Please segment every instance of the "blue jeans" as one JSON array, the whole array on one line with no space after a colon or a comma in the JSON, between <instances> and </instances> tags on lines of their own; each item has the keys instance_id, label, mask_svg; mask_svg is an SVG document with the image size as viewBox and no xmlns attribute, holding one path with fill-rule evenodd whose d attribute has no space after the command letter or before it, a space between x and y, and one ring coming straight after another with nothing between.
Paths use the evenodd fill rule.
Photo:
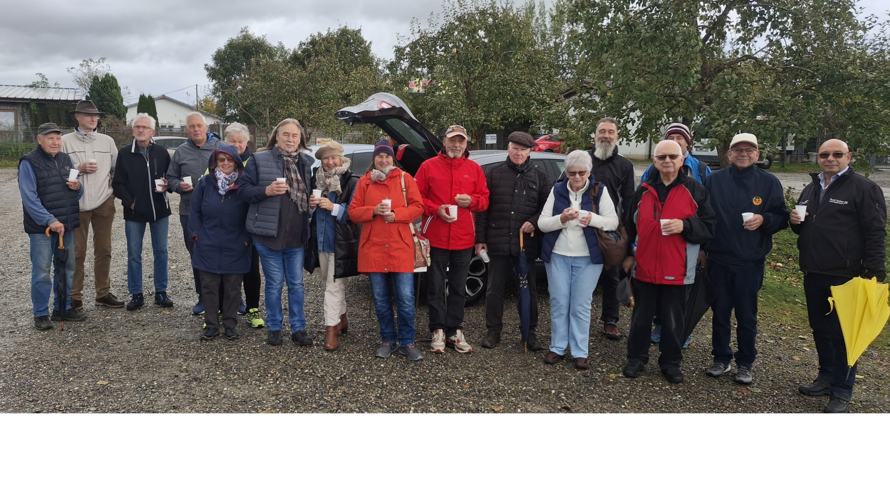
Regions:
<instances>
[{"instance_id":1,"label":"blue jeans","mask_svg":"<svg viewBox=\"0 0 890 500\"><path fill-rule=\"evenodd\" d=\"M382 341L395 345L408 346L415 344L415 314L414 273L368 273L373 294ZM393 287L395 291L395 298L398 314L398 322L399 326L398 335L396 334L393 310Z\"/></svg>"},{"instance_id":2,"label":"blue jeans","mask_svg":"<svg viewBox=\"0 0 890 500\"><path fill-rule=\"evenodd\" d=\"M143 243L145 226L148 225L150 232L152 246L154 266L154 284L155 292L166 292L168 283L168 253L167 248L169 224L169 218L165 217L153 222L143 222L125 221L125 232L127 243L128 262L127 266L128 274L128 290L130 294L136 294L143 293L142 264Z\"/></svg>"},{"instance_id":3,"label":"blue jeans","mask_svg":"<svg viewBox=\"0 0 890 500\"><path fill-rule=\"evenodd\" d=\"M603 264L592 264L589 256L571 257L552 253L550 263L545 263L551 300L551 340L550 351L563 356L568 346L574 358L588 358L588 351L591 304L593 292L603 269Z\"/></svg>"},{"instance_id":4,"label":"blue jeans","mask_svg":"<svg viewBox=\"0 0 890 500\"><path fill-rule=\"evenodd\" d=\"M50 238L43 234L29 234L30 244L30 255L32 268L31 281L31 294L33 313L35 317L49 315L48 306L51 291L54 295L53 308L61 311L59 305L59 296L54 292L59 281L59 274L53 270L53 253L58 244L58 233L50 232ZM65 310L70 309L70 292L75 269L74 242L74 231L65 231L63 238L63 244L67 250L68 257L65 270L67 297Z\"/></svg>"},{"instance_id":5,"label":"blue jeans","mask_svg":"<svg viewBox=\"0 0 890 500\"><path fill-rule=\"evenodd\" d=\"M266 322L268 330L281 330L283 318L282 303L282 294L285 280L288 288L289 312L289 320L292 333L305 329L303 270L304 260L304 248L287 247L281 250L272 250L258 241L253 240L261 260L263 273L265 278L265 302L267 314Z\"/></svg>"}]
</instances>

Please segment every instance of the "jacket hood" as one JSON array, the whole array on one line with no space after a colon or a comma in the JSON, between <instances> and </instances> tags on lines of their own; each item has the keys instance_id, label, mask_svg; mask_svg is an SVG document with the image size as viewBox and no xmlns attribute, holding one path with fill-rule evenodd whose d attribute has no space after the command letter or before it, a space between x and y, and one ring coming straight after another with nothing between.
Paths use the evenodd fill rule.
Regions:
<instances>
[{"instance_id":1,"label":"jacket hood","mask_svg":"<svg viewBox=\"0 0 890 500\"><path fill-rule=\"evenodd\" d=\"M239 176L244 167L243 162L235 147L227 144L219 144L208 160L208 171L211 172L216 169L216 156L221 153L226 154L232 158L235 163L236 171L239 171Z\"/></svg>"}]
</instances>

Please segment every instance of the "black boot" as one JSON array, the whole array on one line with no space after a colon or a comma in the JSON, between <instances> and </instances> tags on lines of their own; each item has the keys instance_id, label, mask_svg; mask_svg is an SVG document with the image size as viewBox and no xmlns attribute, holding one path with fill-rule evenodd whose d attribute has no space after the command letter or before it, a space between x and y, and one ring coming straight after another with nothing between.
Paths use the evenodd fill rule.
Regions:
<instances>
[{"instance_id":1,"label":"black boot","mask_svg":"<svg viewBox=\"0 0 890 500\"><path fill-rule=\"evenodd\" d=\"M501 332L492 329L488 330L487 334L481 345L486 348L490 349L496 347L500 343L501 339Z\"/></svg>"},{"instance_id":2,"label":"black boot","mask_svg":"<svg viewBox=\"0 0 890 500\"><path fill-rule=\"evenodd\" d=\"M528 335L528 339L527 346L530 351L540 351L544 349L543 345L537 340L535 332L530 332Z\"/></svg>"}]
</instances>

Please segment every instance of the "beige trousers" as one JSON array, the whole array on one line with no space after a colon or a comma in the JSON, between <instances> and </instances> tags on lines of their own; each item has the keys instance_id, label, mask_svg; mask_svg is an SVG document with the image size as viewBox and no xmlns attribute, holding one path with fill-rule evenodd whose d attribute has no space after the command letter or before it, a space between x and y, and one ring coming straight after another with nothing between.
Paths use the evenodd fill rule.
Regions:
<instances>
[{"instance_id":1,"label":"beige trousers","mask_svg":"<svg viewBox=\"0 0 890 500\"><path fill-rule=\"evenodd\" d=\"M335 264L335 256L333 253L319 252L319 260L321 272L325 279L324 311L325 319L325 326L335 326L339 324L341 315L345 314L347 309L346 302L346 297L345 278L334 280ZM310 244L316 244L313 240Z\"/></svg>"},{"instance_id":2,"label":"beige trousers","mask_svg":"<svg viewBox=\"0 0 890 500\"><path fill-rule=\"evenodd\" d=\"M110 292L110 269L112 245L112 225L115 214L115 196L110 196L106 201L94 210L79 212L80 226L75 229L74 239L75 247L75 270L71 290L71 299L83 300L83 287L85 276L84 266L91 224L93 229L95 288L96 298L106 297Z\"/></svg>"}]
</instances>

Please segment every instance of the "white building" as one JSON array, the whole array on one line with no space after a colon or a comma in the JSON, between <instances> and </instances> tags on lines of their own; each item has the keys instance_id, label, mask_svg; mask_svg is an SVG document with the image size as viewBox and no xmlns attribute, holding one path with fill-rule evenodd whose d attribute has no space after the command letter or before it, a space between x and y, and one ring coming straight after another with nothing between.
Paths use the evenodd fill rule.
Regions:
<instances>
[{"instance_id":1,"label":"white building","mask_svg":"<svg viewBox=\"0 0 890 500\"><path fill-rule=\"evenodd\" d=\"M174 130L186 128L186 117L190 112L198 111L203 114L208 125L222 123L223 119L210 113L196 109L195 107L164 95L154 97L157 111L158 122L157 129L172 129ZM126 118L128 123L134 118L137 113L137 102L128 106Z\"/></svg>"}]
</instances>

